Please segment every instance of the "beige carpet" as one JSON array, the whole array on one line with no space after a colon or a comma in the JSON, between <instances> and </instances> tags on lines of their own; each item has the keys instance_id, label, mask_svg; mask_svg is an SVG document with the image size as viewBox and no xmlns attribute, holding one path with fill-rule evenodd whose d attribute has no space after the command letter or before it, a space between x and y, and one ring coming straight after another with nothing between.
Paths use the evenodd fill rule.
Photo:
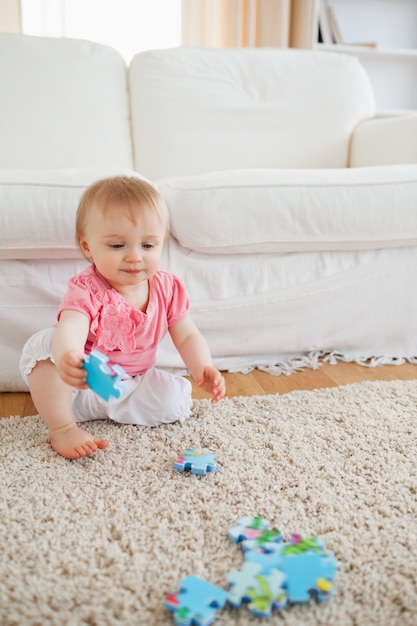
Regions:
<instances>
[{"instance_id":1,"label":"beige carpet","mask_svg":"<svg viewBox=\"0 0 417 626\"><path fill-rule=\"evenodd\" d=\"M260 514L285 533L320 534L339 561L334 598L325 603L290 606L266 619L252 617L245 606L237 611L230 606L218 614L215 626L260 624L310 626L417 626L417 381L362 383L336 389L307 392L300 391L281 396L228 399L213 407L208 401L195 401L193 417L185 424L149 429L97 421L90 428L112 440L108 450L79 461L67 461L52 453L39 417L0 419L0 625L5 626L157 626L174 624L173 615L164 608L165 597L190 572L224 588L227 571L243 564L242 550L227 538L227 532L240 516ZM188 446L214 451L218 464L217 472L201 477L173 469L176 456Z\"/></svg>"}]
</instances>

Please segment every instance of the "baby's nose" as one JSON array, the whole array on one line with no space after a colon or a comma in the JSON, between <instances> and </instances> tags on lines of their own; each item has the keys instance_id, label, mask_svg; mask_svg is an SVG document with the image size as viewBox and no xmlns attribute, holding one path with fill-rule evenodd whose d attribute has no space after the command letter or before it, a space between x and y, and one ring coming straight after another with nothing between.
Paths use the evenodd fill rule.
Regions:
<instances>
[{"instance_id":1,"label":"baby's nose","mask_svg":"<svg viewBox=\"0 0 417 626\"><path fill-rule=\"evenodd\" d=\"M130 249L126 251L125 259L130 262L136 262L142 259L142 249L139 247L135 247Z\"/></svg>"}]
</instances>

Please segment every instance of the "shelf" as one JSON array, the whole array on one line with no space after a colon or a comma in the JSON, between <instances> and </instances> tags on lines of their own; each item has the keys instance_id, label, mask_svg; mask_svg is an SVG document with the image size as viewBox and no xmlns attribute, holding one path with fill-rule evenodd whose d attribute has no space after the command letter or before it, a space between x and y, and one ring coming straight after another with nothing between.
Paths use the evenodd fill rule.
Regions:
<instances>
[{"instance_id":1,"label":"shelf","mask_svg":"<svg viewBox=\"0 0 417 626\"><path fill-rule=\"evenodd\" d=\"M417 58L417 49L401 48L390 48L388 47L354 44L349 45L345 44L327 44L317 43L315 47L330 52L342 52L350 54L365 54L381 56L388 56L396 58L405 57Z\"/></svg>"},{"instance_id":2,"label":"shelf","mask_svg":"<svg viewBox=\"0 0 417 626\"><path fill-rule=\"evenodd\" d=\"M317 23L316 32L319 33L320 16L327 15L324 6L331 9L337 28L332 31L330 21L321 28L326 35L325 40L329 42L329 31L337 32L339 40L347 43L314 43L314 48L331 52L348 54L357 57L367 72L375 93L377 111L386 110L417 110L417 0L343 0L317 0ZM364 45L368 42L376 45ZM354 42L365 42L363 45Z\"/></svg>"},{"instance_id":3,"label":"shelf","mask_svg":"<svg viewBox=\"0 0 417 626\"><path fill-rule=\"evenodd\" d=\"M331 9L338 27L343 42L350 45L359 42L375 41L384 48L417 49L417 0L326 0L327 6Z\"/></svg>"}]
</instances>

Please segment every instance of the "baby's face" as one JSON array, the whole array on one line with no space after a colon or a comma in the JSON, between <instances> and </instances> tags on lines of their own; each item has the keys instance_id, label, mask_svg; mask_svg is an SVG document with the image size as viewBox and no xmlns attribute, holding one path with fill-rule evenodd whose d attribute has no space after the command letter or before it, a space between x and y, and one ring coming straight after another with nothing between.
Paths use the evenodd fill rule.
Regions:
<instances>
[{"instance_id":1,"label":"baby's face","mask_svg":"<svg viewBox=\"0 0 417 626\"><path fill-rule=\"evenodd\" d=\"M99 207L93 207L87 217L84 234L80 239L80 247L86 257L92 262L112 287L121 292L126 288L133 287L150 278L154 275L159 267L167 227L163 218L155 211L149 208L137 212L137 219L133 222L125 212L118 209L104 213Z\"/></svg>"}]
</instances>

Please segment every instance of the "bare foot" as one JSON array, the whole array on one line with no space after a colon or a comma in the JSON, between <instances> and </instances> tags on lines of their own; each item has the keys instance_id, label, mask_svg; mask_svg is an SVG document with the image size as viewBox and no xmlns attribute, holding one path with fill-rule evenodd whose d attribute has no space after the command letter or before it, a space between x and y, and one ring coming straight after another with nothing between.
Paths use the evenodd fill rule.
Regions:
<instances>
[{"instance_id":1,"label":"bare foot","mask_svg":"<svg viewBox=\"0 0 417 626\"><path fill-rule=\"evenodd\" d=\"M79 428L75 423L63 428L49 432L52 447L55 452L68 459L77 459L93 453L98 449L105 449L108 445L108 440L100 438L95 438L87 432Z\"/></svg>"}]
</instances>

